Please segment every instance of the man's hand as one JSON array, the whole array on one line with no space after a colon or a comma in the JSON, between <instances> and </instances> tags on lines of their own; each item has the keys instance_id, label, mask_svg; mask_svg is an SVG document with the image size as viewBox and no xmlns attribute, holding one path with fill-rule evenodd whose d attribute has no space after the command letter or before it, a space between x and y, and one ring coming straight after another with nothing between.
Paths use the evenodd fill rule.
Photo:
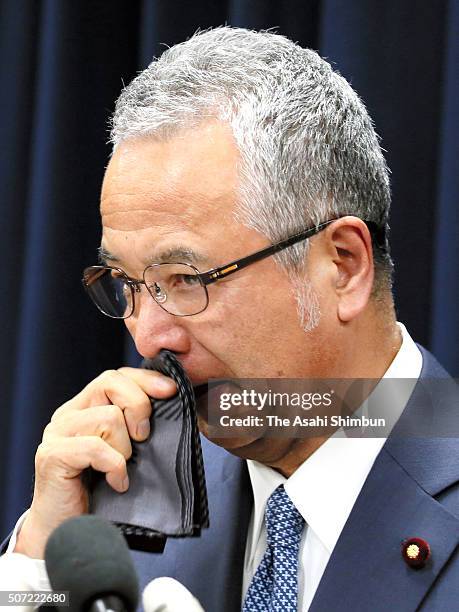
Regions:
<instances>
[{"instance_id":1,"label":"man's hand","mask_svg":"<svg viewBox=\"0 0 459 612\"><path fill-rule=\"evenodd\" d=\"M161 399L173 396L176 392L176 383L158 372L125 367L118 370L107 370L85 387L80 393L57 409L46 428L35 458L35 483L33 499L29 513L19 533L15 551L34 558L43 558L45 545L50 534L58 525L68 518L88 512L88 496L81 480L81 471L90 466L106 475L107 483L118 492L125 492L129 486L126 463L132 453L131 440L142 441L149 437L150 397Z\"/></svg>"}]
</instances>

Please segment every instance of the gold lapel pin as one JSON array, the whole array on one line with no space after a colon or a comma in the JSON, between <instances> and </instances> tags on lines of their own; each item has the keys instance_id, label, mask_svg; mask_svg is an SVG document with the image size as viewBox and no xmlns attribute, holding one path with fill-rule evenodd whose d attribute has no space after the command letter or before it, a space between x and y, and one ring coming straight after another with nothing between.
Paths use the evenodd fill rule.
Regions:
<instances>
[{"instance_id":1,"label":"gold lapel pin","mask_svg":"<svg viewBox=\"0 0 459 612\"><path fill-rule=\"evenodd\" d=\"M423 568L431 555L431 551L428 542L420 538L409 538L402 543L402 555L406 563L411 567L417 569Z\"/></svg>"}]
</instances>

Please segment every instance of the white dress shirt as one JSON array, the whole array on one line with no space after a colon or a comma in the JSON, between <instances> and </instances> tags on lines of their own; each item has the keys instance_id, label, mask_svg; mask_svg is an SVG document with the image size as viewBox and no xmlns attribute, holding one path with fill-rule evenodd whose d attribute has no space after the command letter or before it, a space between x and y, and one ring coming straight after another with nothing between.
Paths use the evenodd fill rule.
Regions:
<instances>
[{"instance_id":1,"label":"white dress shirt","mask_svg":"<svg viewBox=\"0 0 459 612\"><path fill-rule=\"evenodd\" d=\"M244 598L251 580L266 550L266 532L264 517L267 500L279 484L284 484L286 491L306 523L300 544L298 585L299 589L298 610L304 612L308 610L336 543L375 460L387 438L347 438L338 432L318 448L288 479L273 469L252 460L247 461L254 497L254 507L250 523L245 554L242 597ZM398 323L402 336L402 345L383 378L394 378L413 379L409 384L400 385L399 394L391 396L391 414L393 425L403 411L415 382L419 377L422 366L422 355L404 326Z\"/></svg>"},{"instance_id":2,"label":"white dress shirt","mask_svg":"<svg viewBox=\"0 0 459 612\"><path fill-rule=\"evenodd\" d=\"M246 545L243 582L243 597L266 549L266 535L264 523L264 513L267 499L279 484L284 483L286 491L305 520L306 526L301 540L299 571L299 611L307 611L337 540L368 474L386 439L378 438L341 438L334 436L328 440L287 479L274 470L254 461L247 461L254 494L255 502ZM15 527L6 552L0 559L0 590L51 590L44 561L30 558L14 552L18 532L27 515L28 510L20 518ZM418 379L422 366L422 355L403 325L399 324L402 335L402 345L384 377ZM397 400L396 415L400 415L404 408L408 397Z\"/></svg>"}]
</instances>

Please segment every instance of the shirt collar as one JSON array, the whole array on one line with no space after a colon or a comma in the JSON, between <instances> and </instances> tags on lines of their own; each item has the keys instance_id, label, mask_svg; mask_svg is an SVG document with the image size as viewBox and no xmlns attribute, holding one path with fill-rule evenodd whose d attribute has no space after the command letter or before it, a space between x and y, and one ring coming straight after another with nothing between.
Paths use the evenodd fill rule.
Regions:
<instances>
[{"instance_id":1,"label":"shirt collar","mask_svg":"<svg viewBox=\"0 0 459 612\"><path fill-rule=\"evenodd\" d=\"M287 492L308 526L313 530L331 554L361 489L376 458L385 442L385 438L345 438L332 436L323 444L287 479L271 468L252 460L247 460L248 468L254 495L254 508L251 550L254 550L263 526L266 503L271 494L280 484L284 484ZM385 374L383 378L395 378L418 379L422 366L422 355L403 324L398 323L402 338L401 347ZM405 406L408 397L403 395L391 399L396 403L395 410L399 417Z\"/></svg>"}]
</instances>

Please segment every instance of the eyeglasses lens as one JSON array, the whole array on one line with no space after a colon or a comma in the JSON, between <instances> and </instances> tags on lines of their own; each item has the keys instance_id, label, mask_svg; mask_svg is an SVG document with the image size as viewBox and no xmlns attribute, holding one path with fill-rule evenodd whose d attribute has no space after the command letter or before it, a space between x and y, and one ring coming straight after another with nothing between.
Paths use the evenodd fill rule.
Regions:
<instances>
[{"instance_id":1,"label":"eyeglasses lens","mask_svg":"<svg viewBox=\"0 0 459 612\"><path fill-rule=\"evenodd\" d=\"M114 318L127 318L132 314L133 308L133 288L126 282L124 272L115 268L93 267L85 270L84 275L84 282L89 295L99 310L108 316Z\"/></svg>"},{"instance_id":2,"label":"eyeglasses lens","mask_svg":"<svg viewBox=\"0 0 459 612\"><path fill-rule=\"evenodd\" d=\"M155 264L147 268L144 273L144 279L147 289L158 304L165 310L172 314L180 316L187 316L201 312L207 307L208 301L207 292L194 268L186 264Z\"/></svg>"},{"instance_id":3,"label":"eyeglasses lens","mask_svg":"<svg viewBox=\"0 0 459 612\"><path fill-rule=\"evenodd\" d=\"M144 272L144 282L151 296L165 311L178 316L189 316L203 311L208 306L208 297L206 289L194 268L186 264L173 264L166 263L149 266ZM134 308L134 288L125 274L121 269L99 266L95 266L85 269L83 278L86 289L92 300L100 311L109 317L123 319L132 315Z\"/></svg>"}]
</instances>

